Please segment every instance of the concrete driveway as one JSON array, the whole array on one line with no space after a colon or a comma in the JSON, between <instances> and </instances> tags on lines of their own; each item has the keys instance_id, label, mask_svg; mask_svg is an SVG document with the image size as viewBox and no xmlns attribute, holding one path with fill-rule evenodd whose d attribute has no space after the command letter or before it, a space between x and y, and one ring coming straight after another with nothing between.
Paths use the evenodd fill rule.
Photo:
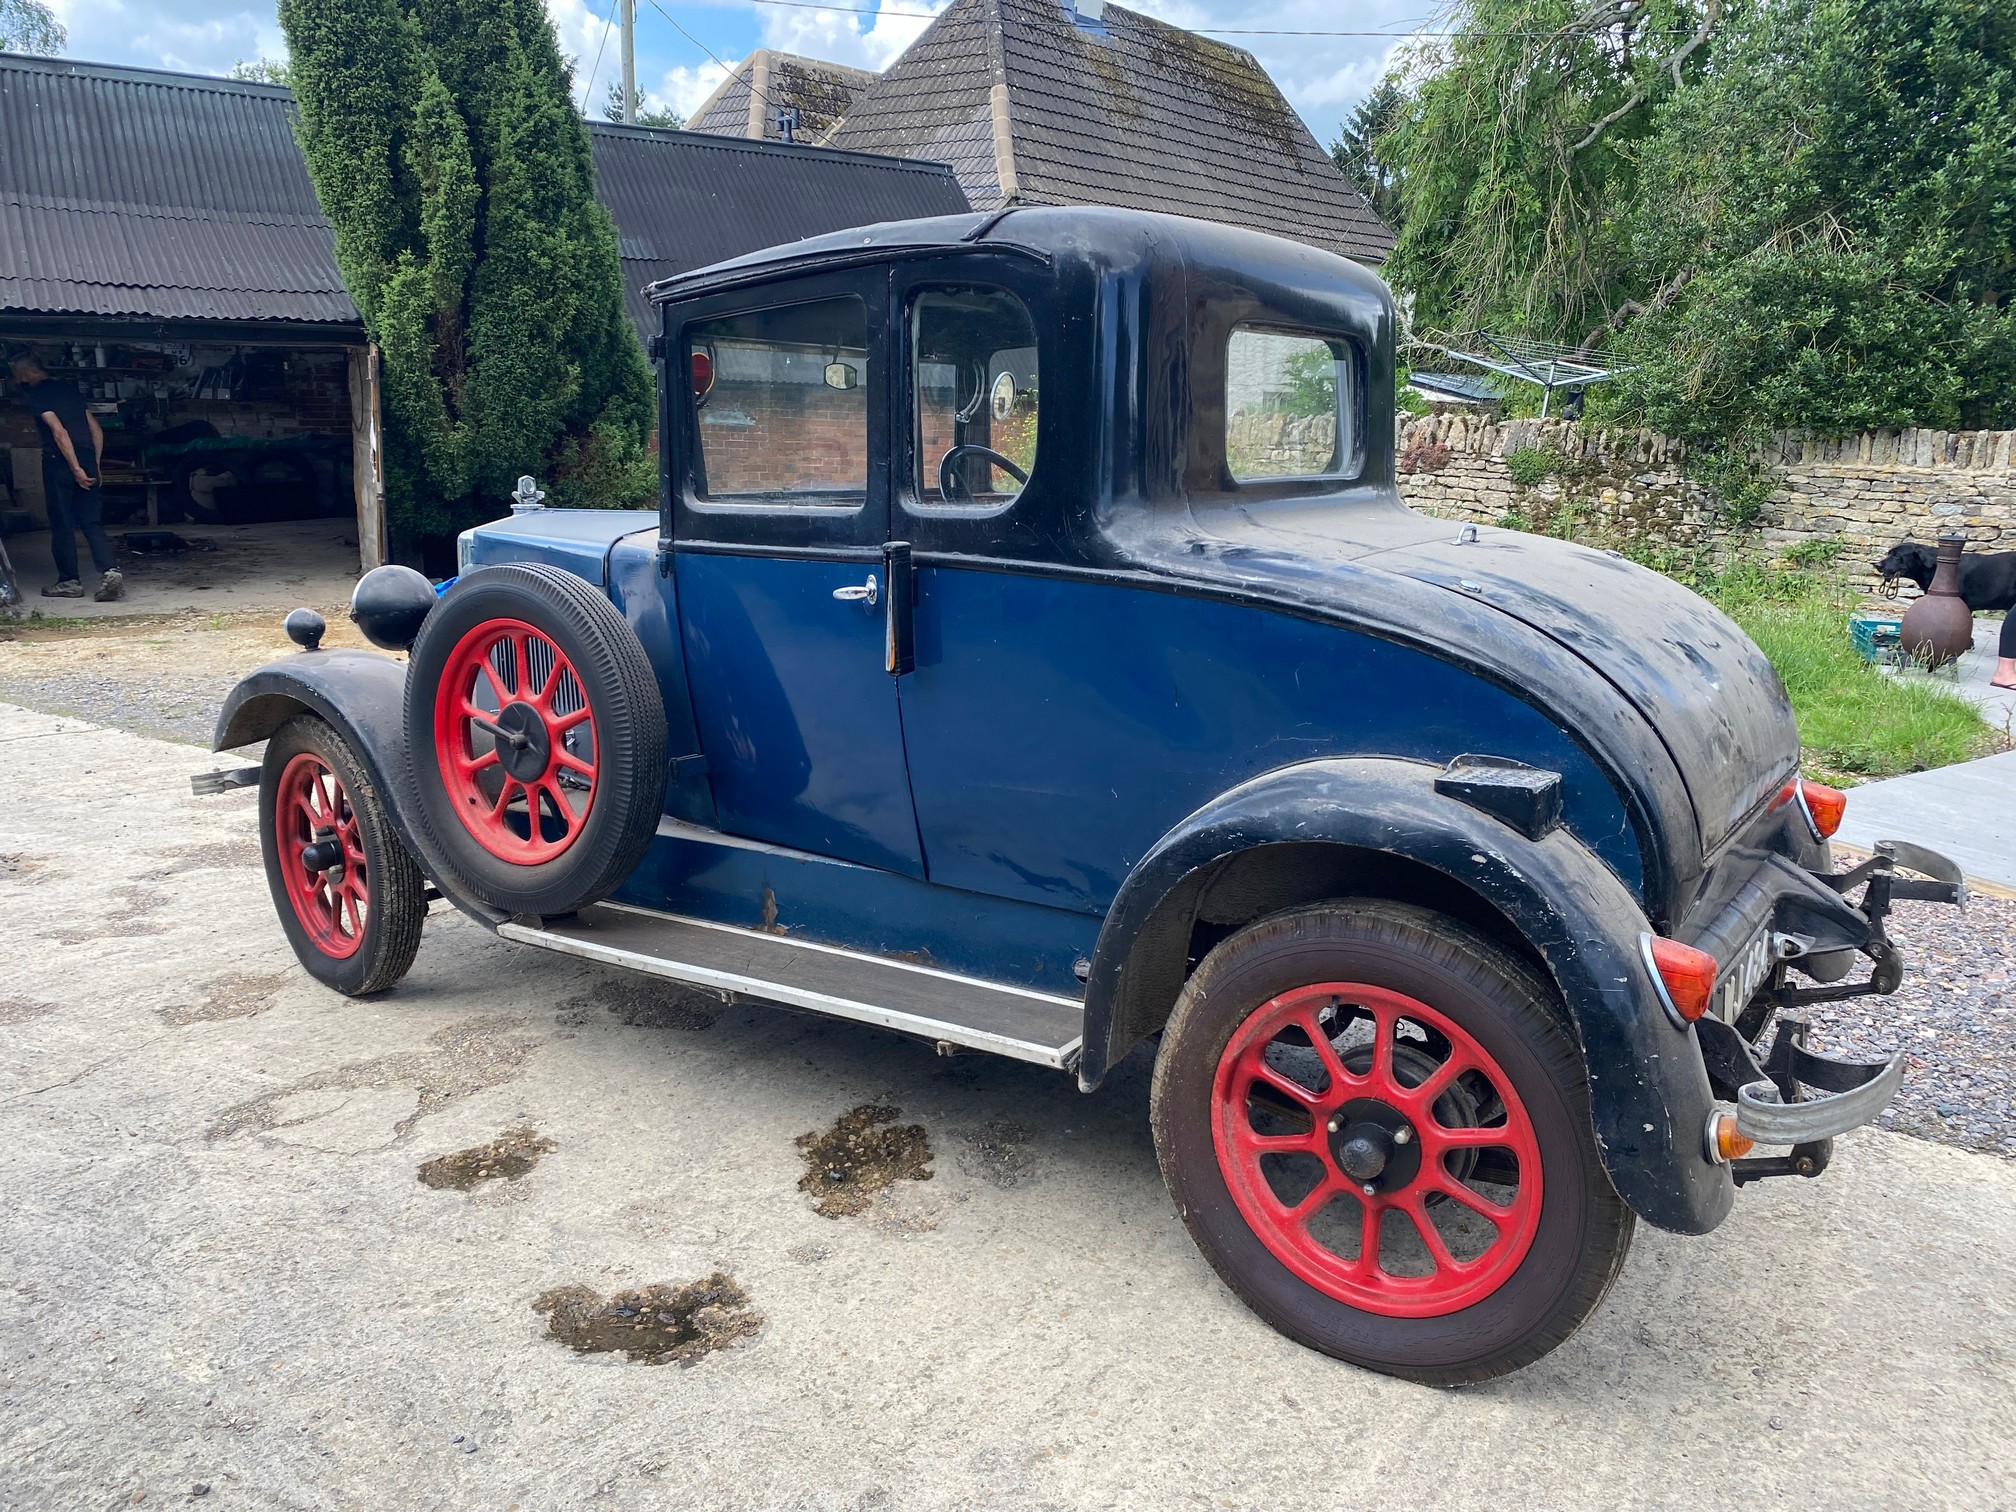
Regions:
<instances>
[{"instance_id":1,"label":"concrete driveway","mask_svg":"<svg viewBox=\"0 0 2016 1512\"><path fill-rule=\"evenodd\" d=\"M2010 1507L2016 1482L2016 1165L1888 1134L1850 1138L1825 1179L1754 1187L1720 1232L1694 1241L1643 1230L1618 1288L1577 1339L1523 1375L1459 1393L1417 1388L1327 1361L1278 1338L1242 1309L1193 1250L1162 1190L1146 1131L1144 1066L1089 1099L1056 1074L985 1059L945 1060L894 1036L760 1007L708 1011L579 964L499 943L456 915L435 918L413 977L382 1000L351 1004L310 983L285 949L258 867L252 795L192 799L186 777L216 762L192 749L0 706L0 1507L44 1509L177 1505L260 1508L1033 1508ZM547 1331L574 1299L716 1276L711 1317L729 1346L659 1366L570 1349ZM821 1217L798 1140L866 1103L901 1110L879 1127L922 1126L931 1179L898 1179L849 1217ZM422 1184L420 1166L515 1128L551 1143L528 1174L460 1189Z\"/></svg>"}]
</instances>

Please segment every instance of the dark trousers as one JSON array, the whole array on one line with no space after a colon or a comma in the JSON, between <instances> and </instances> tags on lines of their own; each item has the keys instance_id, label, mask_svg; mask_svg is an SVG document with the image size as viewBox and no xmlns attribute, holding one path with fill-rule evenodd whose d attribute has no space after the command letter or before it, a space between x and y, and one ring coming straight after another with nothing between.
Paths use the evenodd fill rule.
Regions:
<instances>
[{"instance_id":1,"label":"dark trousers","mask_svg":"<svg viewBox=\"0 0 2016 1512\"><path fill-rule=\"evenodd\" d=\"M117 557L103 526L102 484L86 490L79 487L66 461L44 456L42 471L44 494L51 530L51 549L59 581L79 579L79 566L74 531L83 531L95 567L102 574L113 569Z\"/></svg>"},{"instance_id":2,"label":"dark trousers","mask_svg":"<svg viewBox=\"0 0 2016 1512\"><path fill-rule=\"evenodd\" d=\"M1999 638L1998 656L2004 658L2016 658L2016 610L2012 610L2005 615Z\"/></svg>"}]
</instances>

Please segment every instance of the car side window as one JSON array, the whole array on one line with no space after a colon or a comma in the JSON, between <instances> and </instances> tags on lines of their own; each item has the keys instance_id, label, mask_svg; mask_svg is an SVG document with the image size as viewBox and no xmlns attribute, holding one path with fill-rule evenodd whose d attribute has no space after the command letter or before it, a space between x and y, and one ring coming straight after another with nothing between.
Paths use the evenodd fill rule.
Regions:
<instances>
[{"instance_id":1,"label":"car side window","mask_svg":"<svg viewBox=\"0 0 2016 1512\"><path fill-rule=\"evenodd\" d=\"M686 358L696 410L697 459L695 485L707 502L778 507L849 508L866 502L869 451L868 398L870 382L866 308L859 298L845 297L731 315L687 327Z\"/></svg>"},{"instance_id":2,"label":"car side window","mask_svg":"<svg viewBox=\"0 0 2016 1512\"><path fill-rule=\"evenodd\" d=\"M1348 477L1357 472L1357 366L1350 343L1317 335L1237 326L1228 338L1226 353L1226 459L1234 479L1241 482L1281 479Z\"/></svg>"},{"instance_id":3,"label":"car side window","mask_svg":"<svg viewBox=\"0 0 2016 1512\"><path fill-rule=\"evenodd\" d=\"M1037 346L1032 320L1022 301L1002 289L954 287L923 291L912 301L911 327L917 497L924 507L1001 507L1015 500L1035 467L1039 394Z\"/></svg>"}]
</instances>

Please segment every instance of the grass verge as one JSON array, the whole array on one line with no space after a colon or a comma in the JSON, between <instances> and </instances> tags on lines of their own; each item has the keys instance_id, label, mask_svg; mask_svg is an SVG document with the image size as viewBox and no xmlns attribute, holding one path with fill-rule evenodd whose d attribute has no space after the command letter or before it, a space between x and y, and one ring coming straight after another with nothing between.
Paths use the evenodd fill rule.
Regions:
<instances>
[{"instance_id":1,"label":"grass verge","mask_svg":"<svg viewBox=\"0 0 2016 1512\"><path fill-rule=\"evenodd\" d=\"M1986 723L1968 701L1926 679L1894 680L1858 657L1850 640L1846 618L1860 603L1860 594L1836 574L1813 568L1774 569L1741 561L1711 574L1688 573L1689 584L1732 617L1772 661L1787 689L1798 721L1807 775L1838 784L1936 768L1990 753L2005 746L2006 736Z\"/></svg>"}]
</instances>

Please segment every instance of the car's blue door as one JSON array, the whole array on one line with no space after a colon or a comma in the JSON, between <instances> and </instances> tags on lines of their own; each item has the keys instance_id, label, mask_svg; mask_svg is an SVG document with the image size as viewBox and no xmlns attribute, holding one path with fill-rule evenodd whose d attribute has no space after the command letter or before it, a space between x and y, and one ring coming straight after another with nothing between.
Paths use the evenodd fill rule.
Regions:
<instances>
[{"instance_id":1,"label":"car's blue door","mask_svg":"<svg viewBox=\"0 0 2016 1512\"><path fill-rule=\"evenodd\" d=\"M895 680L886 671L882 547L888 532L884 318L887 274L842 275L762 290L763 306L752 309L728 294L693 308L669 348L692 379L693 399L680 417L673 556L679 615L695 716L721 827L731 833L920 877L924 867L907 777Z\"/></svg>"}]
</instances>

